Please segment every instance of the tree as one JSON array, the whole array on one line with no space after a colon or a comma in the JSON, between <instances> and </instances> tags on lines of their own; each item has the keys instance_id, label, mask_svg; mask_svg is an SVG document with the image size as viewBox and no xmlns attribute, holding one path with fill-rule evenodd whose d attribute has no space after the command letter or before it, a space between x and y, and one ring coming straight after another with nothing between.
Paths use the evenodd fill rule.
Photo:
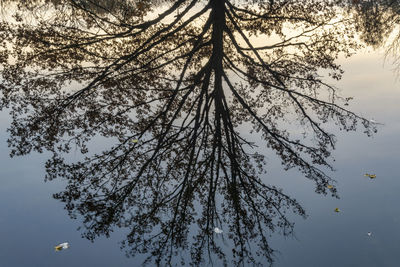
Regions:
<instances>
[{"instance_id":1,"label":"tree","mask_svg":"<svg viewBox=\"0 0 400 267\"><path fill-rule=\"evenodd\" d=\"M375 48L381 47L387 40L390 34L393 32L398 20L399 4L397 0L371 0L359 2L352 6L351 10L353 14L357 30L360 34L360 39L367 44Z\"/></svg>"},{"instance_id":2,"label":"tree","mask_svg":"<svg viewBox=\"0 0 400 267\"><path fill-rule=\"evenodd\" d=\"M370 46L377 49L383 47L386 51L386 57L394 59L392 63L394 63L396 72L399 73L400 35L398 24L399 24L400 2L396 0L372 0L360 2L351 7L349 14L353 16L357 30L360 34L360 39Z\"/></svg>"},{"instance_id":3,"label":"tree","mask_svg":"<svg viewBox=\"0 0 400 267\"><path fill-rule=\"evenodd\" d=\"M40 5L36 2L20 3L11 19L1 22L3 78L1 108L10 107L13 120L10 130L11 155L21 155L36 151L50 150L53 154L46 164L48 180L63 176L69 183L65 190L53 196L64 202L72 218L82 217L84 222L84 236L92 240L99 235L108 235L117 226L131 229L123 245L129 255L146 254L159 265L170 265L177 261L175 257L189 246L193 266L217 257L227 266L227 255L237 265L261 263L260 256L273 263L273 251L268 242L270 232L279 229L285 235L292 233L293 225L285 215L290 210L304 217L306 213L297 201L260 178L265 169L265 157L255 151L255 145L238 131L239 126L251 126L255 136L259 135L266 146L277 153L286 169L296 167L315 183L317 193L337 195L335 187L326 187L334 181L319 166L332 168L328 161L335 142L335 137L324 129L324 123L334 122L341 130L355 130L358 123L362 123L366 133L371 134L376 129L372 123L343 107L347 99L338 95L335 88L322 79L318 72L324 68L333 79L340 79L342 71L335 61L340 53L349 55L358 47L352 36L355 30L350 20L336 18L340 1L257 1L249 2L221 0L161 1L155 9L150 1L122 1L115 5L112 1L56 0ZM98 153L90 153L88 143L96 137L114 140L116 144ZM230 251L223 248L214 227L221 227L234 248ZM70 163L68 155L74 147L79 148L84 158ZM287 122L305 129L304 137L287 130ZM260 45L255 44L261 38L266 41Z\"/></svg>"}]
</instances>

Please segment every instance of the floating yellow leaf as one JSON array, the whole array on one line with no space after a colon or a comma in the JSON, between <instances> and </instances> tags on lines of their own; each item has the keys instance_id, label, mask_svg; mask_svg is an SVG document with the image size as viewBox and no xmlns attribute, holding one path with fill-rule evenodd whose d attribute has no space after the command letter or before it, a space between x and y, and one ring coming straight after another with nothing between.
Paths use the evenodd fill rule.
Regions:
<instances>
[{"instance_id":1,"label":"floating yellow leaf","mask_svg":"<svg viewBox=\"0 0 400 267\"><path fill-rule=\"evenodd\" d=\"M372 179L376 178L376 175L374 174L370 174L366 173L364 176L368 177Z\"/></svg>"},{"instance_id":2,"label":"floating yellow leaf","mask_svg":"<svg viewBox=\"0 0 400 267\"><path fill-rule=\"evenodd\" d=\"M61 251L61 250L69 248L69 243L65 242L66 243L62 243L54 247L55 249L55 251Z\"/></svg>"},{"instance_id":3,"label":"floating yellow leaf","mask_svg":"<svg viewBox=\"0 0 400 267\"><path fill-rule=\"evenodd\" d=\"M335 211L336 212L340 212L340 209L339 208L335 208L334 212Z\"/></svg>"},{"instance_id":4,"label":"floating yellow leaf","mask_svg":"<svg viewBox=\"0 0 400 267\"><path fill-rule=\"evenodd\" d=\"M329 189L332 189L333 187L333 185L327 185L328 190Z\"/></svg>"},{"instance_id":5,"label":"floating yellow leaf","mask_svg":"<svg viewBox=\"0 0 400 267\"><path fill-rule=\"evenodd\" d=\"M138 139L133 139L132 142L134 143L138 143Z\"/></svg>"}]
</instances>

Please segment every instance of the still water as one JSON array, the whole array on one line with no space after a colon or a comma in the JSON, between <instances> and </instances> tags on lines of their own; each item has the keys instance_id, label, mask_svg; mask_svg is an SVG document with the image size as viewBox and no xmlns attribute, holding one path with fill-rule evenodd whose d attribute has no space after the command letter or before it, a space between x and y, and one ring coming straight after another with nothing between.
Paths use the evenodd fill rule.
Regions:
<instances>
[{"instance_id":1,"label":"still water","mask_svg":"<svg viewBox=\"0 0 400 267\"><path fill-rule=\"evenodd\" d=\"M302 182L296 174L292 173L285 178L286 182L283 186L289 189L306 206L310 216L305 220L296 221L296 238L282 240L277 237L276 242L280 248L281 254L276 266L397 266L399 258L397 252L400 246L400 234L398 226L400 220L399 197L400 184L399 177L400 142L398 136L400 129L400 107L398 103L400 99L399 82L393 72L393 66L384 62L382 53L376 52L362 53L342 62L346 71L343 80L339 82L340 87L354 95L356 99L352 106L364 115L383 123L374 137L368 138L361 134L354 133L346 134L338 134L338 146L334 153L336 160L335 165L336 171L334 175L337 180L340 196L339 200L312 194L309 189L309 184ZM374 173L378 176L375 180L365 177L364 173ZM338 214L332 211L337 207L342 211ZM371 231L371 236L366 235Z\"/></svg>"},{"instance_id":2,"label":"still water","mask_svg":"<svg viewBox=\"0 0 400 267\"><path fill-rule=\"evenodd\" d=\"M68 6L69 1L48 1L54 10L33 7L31 33L20 22L25 19L17 10L32 11L32 6L13 6L10 13L17 12L10 20L20 31L1 28L16 37L1 47L15 58L3 60L6 82L3 93L11 103L0 113L0 267L38 266L140 266L146 257L138 253L133 257L126 257L124 252L158 231L171 243L154 243L147 252L169 252L163 249L171 244L173 253L175 242L184 248L173 257L171 265L179 266L190 261L190 246L195 244L195 232L201 228L198 238L222 247L226 254L228 267L241 242L246 241L246 248L254 249L255 260L268 267L268 260L256 254L256 245L252 243L265 230L269 248L276 250L272 257L273 266L399 266L400 232L400 82L394 55L386 54L388 48L377 45L373 38L384 38L385 28L371 29L369 12L382 9L354 0L356 17L354 24L337 25L331 21L337 21L336 6L321 1L322 10L316 9L313 2L292 2L286 11L286 4L278 1L274 10L260 5L256 11L277 12L249 42L264 45L267 36L271 47L263 58L247 52L245 37L235 44L235 36L238 38L240 27L233 27L235 8L227 9L228 1L216 1L209 5L197 0L193 6L177 2L178 9L167 15L162 26L168 32L175 19L184 21L189 16L201 11L200 17L188 20L185 30L176 26L175 32L161 42L158 39L164 30L157 32L157 27L138 32L120 32L126 25L140 23L143 18L150 20L163 10L154 9L147 2L127 2L127 7L104 1L104 6ZM285 171L271 148L250 134L249 124L261 121L271 126L272 132L266 131L267 142L281 132L273 132L282 126L288 133L301 137L294 111L301 114L285 89L295 85L293 92L314 97L312 88L319 84L317 73L325 75L323 81L334 86L339 94L351 98L338 104L377 124L378 132L367 138L361 126L358 131L339 131L333 122L322 125L338 139L330 161L335 171L324 169L335 181L317 178L309 181L296 167ZM251 191L252 161L247 161L248 150L242 154L239 135L258 145L256 149L266 156L266 172L259 176L261 183L283 189L284 194L298 202L307 216L287 213L288 222L294 222L293 234L284 235L290 224L280 226L276 212L285 209L285 198L269 187L267 191ZM197 63L181 73L186 87L180 84L174 94L170 94L184 63L178 61L171 65L169 61L171 51L184 57L193 53ZM80 135L75 148L60 147L56 158L46 169L59 178L45 182L46 162L53 155L48 152L69 136ZM247 241L241 230L264 215L276 231L256 228ZM191 104L175 114L179 118L175 121L174 112L162 114L164 107L171 107L173 112L178 104L171 105L161 99L182 97L183 104ZM381 6L384 13L373 16L379 26L386 15L396 16L400 9L382 0ZM89 162L72 169L68 164L82 159L79 149L85 147L79 142L88 137ZM94 82L66 106L63 98L94 77ZM318 142L323 155L324 139L312 132L318 132L316 124L309 129L307 142ZM107 36L98 44L74 50L76 41ZM361 35L358 41L376 45L359 48L347 37L352 36L352 25L361 24L353 29ZM327 70L336 71L335 62L345 71L341 80L327 79ZM255 28L244 16L235 16L247 34ZM205 265L221 266L221 262L212 254L203 256ZM270 115L254 121L250 111L254 106ZM36 69L53 75L35 81L29 71ZM195 123L179 117L186 113L205 115ZM295 14L303 22L292 25L279 19ZM146 108L138 108L124 116L124 107L140 106L149 99L152 101ZM275 62L267 66L247 61L250 56ZM339 198L321 194L327 186L336 188ZM116 154L96 157L120 141ZM128 248L121 248L121 241L128 237L132 226L134 229ZM43 32L32 22L40 19L51 30ZM54 251L54 246L67 241L71 247L62 251ZM186 162L192 148L197 157L193 165ZM63 204L52 195L66 190ZM81 234L94 233L100 235L91 242ZM245 89L235 83L241 79L253 85ZM12 148L18 147L22 156L9 157ZM314 22L325 21L327 27L317 31ZM114 158L123 152L122 162L114 168ZM226 15L226 20L232 23L224 28L219 26L227 22L214 14ZM198 40L203 45L204 50L193 50ZM168 125L170 123L179 130L176 136ZM277 151L282 151L279 142L271 144ZM31 145L44 153L30 152ZM165 151L146 158L151 151ZM267 194L267 202L255 202ZM289 202L289 210L296 207L296 202ZM167 219L174 217L171 230ZM45 15L59 15L54 21ZM348 58L341 55L357 51ZM229 35L229 26L237 35ZM134 135L146 128L144 135ZM372 180L364 174L376 175ZM21 68L12 68L16 61ZM281 51L280 47L294 41ZM325 99L338 100L322 94ZM151 222L147 228L140 223ZM306 99L302 102L309 112ZM9 113L15 108L14 119ZM318 111L328 114L333 110ZM6 141L11 138L11 149ZM243 199L244 206L236 205ZM199 125L205 125L198 134ZM248 221L234 216L239 214ZM305 35L295 36L303 30ZM189 87L190 94L183 96ZM232 129L237 126L238 135Z\"/></svg>"},{"instance_id":3,"label":"still water","mask_svg":"<svg viewBox=\"0 0 400 267\"><path fill-rule=\"evenodd\" d=\"M355 97L352 108L367 117L382 123L377 134L370 138L360 133L337 133L338 141L337 148L334 152L336 170L333 175L337 181L340 199L321 196L314 193L312 183L304 180L300 174L293 170L286 172L280 170L280 165L273 166L268 179L270 183L282 187L284 191L293 196L304 206L309 216L304 220L295 216L291 219L295 221L295 237L283 238L279 235L273 235L272 246L278 250L276 266L397 266L399 260L400 238L399 224L400 220L399 196L400 186L400 138L400 96L399 83L390 63L384 61L383 53L379 51L373 52L361 52L351 58L340 60L346 73L337 86L347 93ZM0 234L0 261L2 266L136 266L142 262L141 257L127 259L119 248L118 241L123 238L123 233L117 231L108 238L101 238L92 243L81 237L77 229L79 222L69 219L63 205L52 198L52 194L63 189L63 181L43 182L45 154L33 154L22 157L10 158L6 140L8 136L6 130L10 123L7 111L1 113L1 141ZM71 248L56 254L52 246L63 242L70 242ZM377 179L368 179L364 173L376 173ZM340 207L341 213L333 212L336 207Z\"/></svg>"}]
</instances>

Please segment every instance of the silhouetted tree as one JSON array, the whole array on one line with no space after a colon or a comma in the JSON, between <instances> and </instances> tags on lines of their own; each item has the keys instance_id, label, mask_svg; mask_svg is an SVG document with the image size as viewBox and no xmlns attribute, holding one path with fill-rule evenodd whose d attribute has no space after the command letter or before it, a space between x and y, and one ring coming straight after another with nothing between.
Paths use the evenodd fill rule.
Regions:
<instances>
[{"instance_id":1,"label":"silhouetted tree","mask_svg":"<svg viewBox=\"0 0 400 267\"><path fill-rule=\"evenodd\" d=\"M350 20L336 18L341 1L259 1L197 0L160 1L156 8L152 1L59 0L43 3L23 1L5 13L1 25L2 99L1 108L9 107L13 120L10 129L11 155L23 155L33 151L51 151L53 155L46 164L48 180L62 176L68 183L66 189L54 196L65 203L72 218L82 217L84 221L84 236L92 240L99 235L108 235L116 227L130 228L123 246L129 255L146 254L159 265L172 265L180 252L190 250L192 265L203 263L206 253L211 261L215 254L226 266L228 257L235 265L260 264L265 258L270 264L273 260L273 252L268 241L270 232L278 229L285 235L291 233L293 225L285 215L288 209L305 217L304 209L292 198L260 178L265 162L264 155L257 153L253 142L239 133L238 126L244 126L264 141L263 145L276 152L286 169L296 167L315 183L317 193L336 195L336 188L326 188L333 181L317 165L331 168L328 159L335 143L334 136L324 129L324 123L334 122L341 130L355 130L357 123L362 123L368 135L374 130L372 123L343 107L346 99L338 96L335 88L322 79L318 71L325 69L333 79L340 79L342 72L335 60L340 53L350 55L358 46L352 38L355 30ZM96 137L113 140L116 145L91 154L87 145ZM218 236L213 230L217 226L223 229L231 250L224 249ZM68 156L75 146L85 157L74 162ZM304 137L292 129L303 128Z\"/></svg>"},{"instance_id":2,"label":"silhouetted tree","mask_svg":"<svg viewBox=\"0 0 400 267\"><path fill-rule=\"evenodd\" d=\"M362 42L369 46L373 47L375 49L381 49L385 51L387 60L388 58L394 66L394 70L399 74L400 68L400 27L399 29L400 21L400 1L396 0L365 0L355 2L350 6L348 14L352 17L356 26L356 29Z\"/></svg>"},{"instance_id":3,"label":"silhouetted tree","mask_svg":"<svg viewBox=\"0 0 400 267\"><path fill-rule=\"evenodd\" d=\"M398 23L399 3L397 0L369 0L367 1L359 1L353 4L350 9L352 11L357 31L360 33L360 39L367 44L375 48L378 48L383 46Z\"/></svg>"}]
</instances>

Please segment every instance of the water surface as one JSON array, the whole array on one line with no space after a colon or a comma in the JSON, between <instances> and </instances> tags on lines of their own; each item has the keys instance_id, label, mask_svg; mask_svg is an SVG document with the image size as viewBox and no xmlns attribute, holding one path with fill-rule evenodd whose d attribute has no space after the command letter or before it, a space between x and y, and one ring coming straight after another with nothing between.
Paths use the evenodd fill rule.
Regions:
<instances>
[{"instance_id":1,"label":"water surface","mask_svg":"<svg viewBox=\"0 0 400 267\"><path fill-rule=\"evenodd\" d=\"M117 63L131 57L141 62L153 57L156 65L167 58L157 54L175 45L174 37L140 54L133 53L135 46L121 45L131 37L118 42L77 52L67 45L66 54L49 50L46 45L56 47L67 40L48 32L38 36L30 33L11 33L37 44L36 49L49 57L42 60L28 57L37 51L27 49L10 60L23 65L27 56L30 66L55 75L59 79L38 81L6 65L6 92L11 89L10 105L0 114L1 159L0 216L0 266L139 266L146 257L138 253L129 259L123 255L140 242L132 238L122 250L120 242L129 236L130 227L136 227L136 237L145 237L173 217L174 211L181 209L188 212L177 213L181 223L175 225L165 237L186 263L190 261L188 250L194 243L195 234L201 226L200 237L220 247L227 253L227 260L241 261L229 254L243 240L240 234L255 218L259 211L273 221L272 226L267 224L245 243L258 261L267 266L268 260L257 255L255 243L263 233L267 233L268 249L278 250L273 256L274 266L396 266L400 235L397 226L400 220L400 211L397 207L400 184L398 179L400 154L399 83L393 54L385 58L389 43L381 42L387 36L383 28L376 29L362 23L370 14L370 6L361 3L359 9L358 41L368 48L359 49L348 37L353 25L344 23L349 29L336 28L332 36L324 28L300 39L316 50L307 55L307 48L295 46L279 52L277 46L264 55L267 62L275 58L276 65L250 65L244 75L257 84L247 88L250 94L237 84L230 86L228 82L246 81L237 74L247 65L246 56L236 53L234 43L221 38L230 34L228 28L219 26L227 22L212 14L228 12L215 2L202 16L211 20L213 32L207 28L203 17L188 26L193 31L203 28L212 42L204 42L204 52L197 54L197 65L189 67L186 84L193 82L192 93L187 99L184 95L186 87L174 96L188 104L175 121L173 112L158 116L169 103L160 101L122 116L122 108L159 95L171 99L171 82L183 67L179 64L137 74L136 61L129 60L119 68ZM312 174L309 181L298 168L302 164L294 160L295 168L284 171L281 162L291 165L284 152L281 160L260 138L260 134L250 135L250 126L261 121L252 120L250 109L239 100L241 95L252 107L260 105L257 112L271 112L275 106L279 116L262 117L262 121L277 131L284 127L293 136L300 136L305 129L295 115L296 107L284 90L294 88L298 92L313 95L307 90L318 84L318 74L336 88L336 92L351 99L345 101L329 96L330 89L318 96L361 115L359 122L376 121L377 133L368 138L359 123L358 131L341 131L331 122L321 125L336 136L337 142L329 162L337 171L330 172L322 160L322 168L329 176ZM56 149L56 145L65 143L66 138L80 132L88 136L88 156L94 158L113 145L119 145L126 159L120 169L106 163L84 173L90 163L71 168L73 163L82 159L79 141L65 155L63 148ZM332 6L323 2L327 13L317 13L308 1L302 6L293 2L293 9L285 12L285 5L278 6L274 12L292 15L305 16L304 22L291 25L292 33L276 20L271 26L284 28L285 34L265 32L253 40L260 46L268 36L268 46L296 33L292 30L310 29L309 20L333 16L329 11ZM283 195L255 204L259 209L250 210L252 201L260 200L253 190L244 206L238 205L238 195L245 199L249 188L243 177L258 178L267 186L278 186L291 199L286 208ZM211 121L198 136L194 130L200 126L191 120L186 126L183 114L189 114L189 119L197 116L189 104L208 115ZM266 160L265 173L253 177L252 161L246 157L255 151L263 152ZM137 218L131 221L129 215L159 207L161 213L152 220L145 216L141 218L154 224L147 229ZM63 105L62 97L83 87L84 99L75 106ZM315 142L323 153L327 141L306 128L305 145ZM327 78L327 73L338 74L335 66L323 64L324 56L332 56L330 63L339 63L345 72L339 81ZM162 194L171 190L174 197L174 186L185 194L157 204L155 187ZM134 181L135 174L142 175L141 168L147 169L136 191L125 191L124 182ZM224 154L213 165L221 168L202 173L193 170L203 170L202 159L213 161L220 153ZM241 152L243 145L230 126L235 127L240 137L248 138L259 147ZM84 84L96 75L96 67L103 68L109 80L95 79L95 86ZM45 182L46 162L52 155L48 148L56 150L56 160L47 162L47 176L56 173L57 179ZM116 69L108 74L106 64L113 61L116 51L129 54L110 66ZM28 108L13 119L8 112L28 101ZM204 255L205 264L219 266L216 254ZM54 63L62 63L69 76L63 76L50 67ZM69 241L71 248L55 253L54 245ZM387 4L384 0L379 7L386 11L373 17L378 21L386 16ZM147 154L160 148L167 149L147 162ZM117 19L123 8L107 6ZM192 148L199 155L195 162L187 161ZM276 145L273 133L266 129L266 140ZM281 222L273 205L280 211L290 210ZM184 125L178 135L167 124ZM239 221L235 224L235 211L247 210ZM105 103L111 105L102 115L96 109ZM189 46L177 47L176 53L183 53L193 45L193 39ZM22 156L9 158L10 150L15 148ZM314 37L326 42L323 48L312 42ZM126 14L126 22L135 23L135 14ZM337 189L338 199L330 196L336 194L336 190L326 190L328 182ZM205 5L196 5L188 14L199 12ZM133 139L142 128L147 131L139 140ZM105 128L95 126L102 118L107 120ZM73 68L74 64L88 68L88 73ZM108 201L93 201L87 192ZM291 208L303 214L302 206L307 218L291 213ZM103 9L94 8L100 17L107 16ZM38 150L45 148L43 153L30 152L31 144ZM214 225L223 228L223 234L213 232ZM146 12L148 6L140 4L138 13ZM192 36L186 32L178 33L183 40ZM172 264L180 267L179 257L173 257ZM344 58L343 53L355 51L355 56ZM151 36L147 33L138 38L139 43ZM57 91L58 82L64 80L67 84ZM92 52L104 55L99 63ZM365 173L376 174L376 179L366 178ZM347 113L342 119L350 121L353 115ZM313 166L303 166L303 171L315 170ZM222 179L213 187L213 182L219 174ZM330 45L329 38L344 46ZM177 19L183 11L179 8L174 14ZM265 76L260 75L261 83L254 76L266 71ZM268 75L272 67L279 75ZM14 76L26 82L22 87ZM106 185L113 179L122 183ZM159 123L145 127L153 119ZM59 134L57 129L73 129ZM149 250L161 251L157 244ZM104 194L95 191L98 187L104 189ZM171 23L174 19L172 15L165 20ZM92 243L81 234L90 239L98 235ZM236 60L236 68L228 59ZM265 195L275 191L269 187ZM84 13L92 6L83 6ZM54 24L55 33L61 25ZM12 148L6 146L10 137ZM339 59L335 59L336 53L341 51ZM372 127L368 124L365 129L370 132ZM276 151L286 150L278 145ZM232 125L230 114L236 120ZM243 38L239 45L246 46ZM40 98L49 97L48 102Z\"/></svg>"}]
</instances>

